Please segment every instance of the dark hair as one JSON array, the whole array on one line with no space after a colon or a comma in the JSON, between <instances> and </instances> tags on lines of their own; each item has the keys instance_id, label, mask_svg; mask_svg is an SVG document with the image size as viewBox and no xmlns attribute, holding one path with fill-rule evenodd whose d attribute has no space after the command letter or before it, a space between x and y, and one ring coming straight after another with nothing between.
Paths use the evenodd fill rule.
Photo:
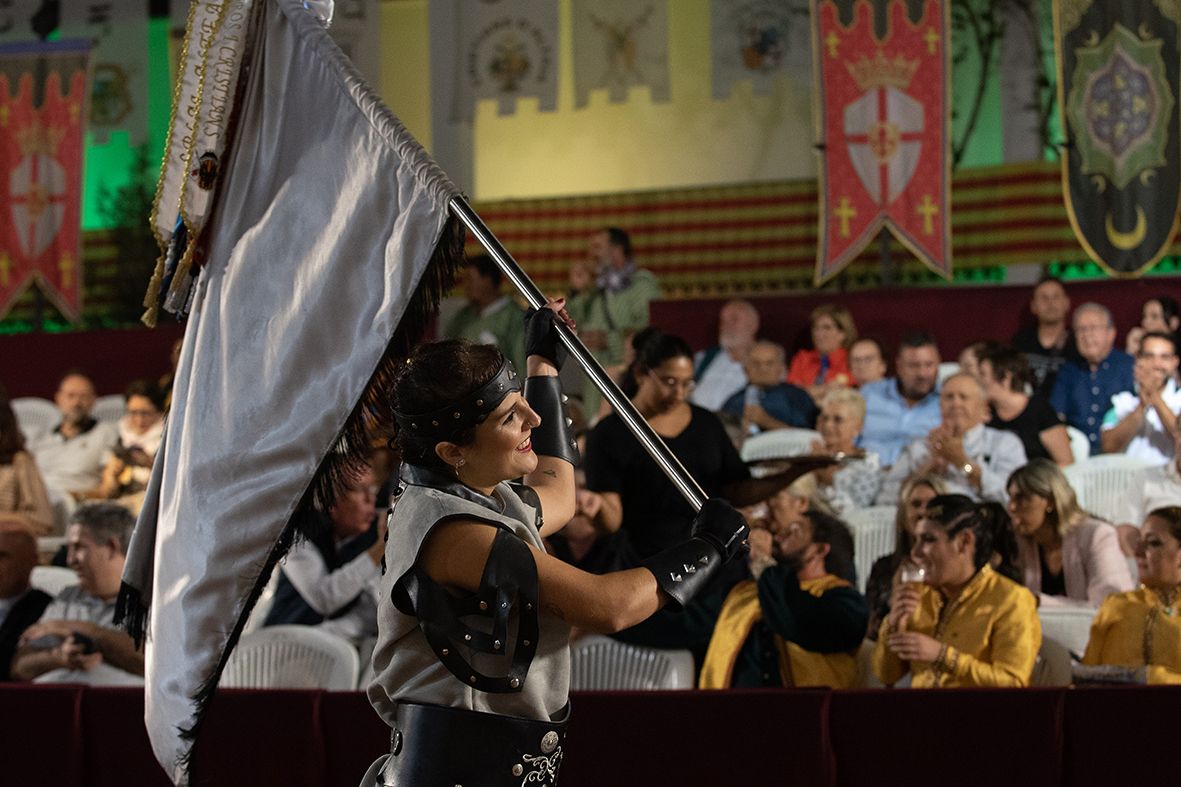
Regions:
<instances>
[{"instance_id":1,"label":"dark hair","mask_svg":"<svg viewBox=\"0 0 1181 787\"><path fill-rule=\"evenodd\" d=\"M1056 283L1065 291L1065 285L1062 279L1056 276L1045 274L1039 278L1039 279L1034 285L1033 290L1034 292L1043 285L1047 283Z\"/></svg>"},{"instance_id":2,"label":"dark hair","mask_svg":"<svg viewBox=\"0 0 1181 787\"><path fill-rule=\"evenodd\" d=\"M104 501L84 504L77 508L70 517L70 523L81 525L95 542L102 544L113 541L118 545L120 553L125 555L131 535L135 525L135 518L127 508L115 502Z\"/></svg>"},{"instance_id":3,"label":"dark hair","mask_svg":"<svg viewBox=\"0 0 1181 787\"><path fill-rule=\"evenodd\" d=\"M1181 541L1181 506L1165 506L1152 510L1147 516L1152 516L1162 520L1168 525L1170 535L1176 540Z\"/></svg>"},{"instance_id":4,"label":"dark hair","mask_svg":"<svg viewBox=\"0 0 1181 787\"><path fill-rule=\"evenodd\" d=\"M25 442L23 434L20 429L8 395L6 389L0 384L0 465L6 465L11 463L16 453L24 449Z\"/></svg>"},{"instance_id":5,"label":"dark hair","mask_svg":"<svg viewBox=\"0 0 1181 787\"><path fill-rule=\"evenodd\" d=\"M1170 319L1181 317L1181 307L1175 299L1169 296L1157 296L1148 299L1145 303L1155 301L1160 305L1164 322L1168 326Z\"/></svg>"},{"instance_id":6,"label":"dark hair","mask_svg":"<svg viewBox=\"0 0 1181 787\"><path fill-rule=\"evenodd\" d=\"M829 550L825 558L825 570L829 573L852 582L856 582L856 573L854 559L854 539L847 525L835 517L814 508L804 512L812 527L812 541L829 545Z\"/></svg>"},{"instance_id":7,"label":"dark hair","mask_svg":"<svg viewBox=\"0 0 1181 787\"><path fill-rule=\"evenodd\" d=\"M974 501L965 495L949 494L935 496L928 504L926 518L937 523L949 537L970 527L975 536L975 549L973 557L973 564L976 570L991 562L994 553L1000 557L1000 563L994 568L998 573L1020 584L1022 580L1017 564L1017 543L1007 511L999 503Z\"/></svg>"},{"instance_id":8,"label":"dark hair","mask_svg":"<svg viewBox=\"0 0 1181 787\"><path fill-rule=\"evenodd\" d=\"M938 351L938 346L934 337L929 332L919 330L917 331L909 331L902 336L899 346L899 354L905 349L915 349L928 346L934 347Z\"/></svg>"},{"instance_id":9,"label":"dark hair","mask_svg":"<svg viewBox=\"0 0 1181 787\"><path fill-rule=\"evenodd\" d=\"M620 228L611 226L604 229L608 236L608 240L610 245L618 247L622 249L625 259L630 260L632 257L632 245L628 233Z\"/></svg>"},{"instance_id":10,"label":"dark hair","mask_svg":"<svg viewBox=\"0 0 1181 787\"><path fill-rule=\"evenodd\" d=\"M499 289L503 279L502 271L489 255L481 254L468 258L468 264L476 270L480 276L490 280L495 288Z\"/></svg>"},{"instance_id":11,"label":"dark hair","mask_svg":"<svg viewBox=\"0 0 1181 787\"><path fill-rule=\"evenodd\" d=\"M1142 349L1145 341L1149 339L1156 339L1168 341L1171 345L1173 349L1173 353L1177 355L1177 339L1176 335L1169 333L1157 331L1145 332L1141 337L1140 342L1140 348Z\"/></svg>"},{"instance_id":12,"label":"dark hair","mask_svg":"<svg viewBox=\"0 0 1181 787\"><path fill-rule=\"evenodd\" d=\"M89 373L79 367L71 367L64 372L59 378L57 387L59 390L63 382L68 378L77 376L85 379L91 384L92 388L96 387L93 379Z\"/></svg>"},{"instance_id":13,"label":"dark hair","mask_svg":"<svg viewBox=\"0 0 1181 787\"><path fill-rule=\"evenodd\" d=\"M1025 354L1010 347L992 343L989 347L977 352L977 361L988 360L992 367L992 379L998 383L1002 382L1006 374L1011 375L1009 387L1014 392L1024 392L1026 384L1033 385L1034 377Z\"/></svg>"},{"instance_id":14,"label":"dark hair","mask_svg":"<svg viewBox=\"0 0 1181 787\"><path fill-rule=\"evenodd\" d=\"M634 396L638 390L637 376L661 365L669 359L681 357L693 359L692 348L679 336L664 333L657 327L648 327L635 334L631 341L635 357L620 382L620 389L630 398Z\"/></svg>"},{"instance_id":15,"label":"dark hair","mask_svg":"<svg viewBox=\"0 0 1181 787\"><path fill-rule=\"evenodd\" d=\"M398 372L393 387L394 410L410 414L431 412L446 405L463 399L488 382L496 374L505 358L495 346L472 343L459 338L420 345L414 350ZM398 429L395 439L405 461L445 471L450 470L434 451L437 441ZM454 434L450 441L460 445L469 444L474 438L477 426L473 425Z\"/></svg>"},{"instance_id":16,"label":"dark hair","mask_svg":"<svg viewBox=\"0 0 1181 787\"><path fill-rule=\"evenodd\" d=\"M124 397L127 402L134 396L138 396L148 399L158 411L163 412L165 408L165 395L161 388L154 382L144 379L134 381L127 386L124 392Z\"/></svg>"}]
</instances>

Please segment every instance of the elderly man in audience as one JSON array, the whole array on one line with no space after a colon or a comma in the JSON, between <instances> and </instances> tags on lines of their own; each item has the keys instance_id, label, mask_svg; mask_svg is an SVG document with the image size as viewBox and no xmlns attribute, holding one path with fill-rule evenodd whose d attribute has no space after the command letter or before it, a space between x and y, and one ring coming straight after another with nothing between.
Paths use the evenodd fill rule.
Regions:
<instances>
[{"instance_id":1,"label":"elderly man in audience","mask_svg":"<svg viewBox=\"0 0 1181 787\"><path fill-rule=\"evenodd\" d=\"M1112 397L1111 407L1104 416L1101 435L1101 443L1105 452L1125 454L1155 464L1165 464L1173 458L1174 436L1178 431L1177 415L1181 407L1181 393L1175 379L1178 366L1176 340L1173 334L1153 332L1142 335L1134 368L1135 390L1122 391Z\"/></svg>"},{"instance_id":2,"label":"elderly man in audience","mask_svg":"<svg viewBox=\"0 0 1181 787\"><path fill-rule=\"evenodd\" d=\"M699 684L701 688L788 686L852 687L857 676L857 654L869 616L865 600L849 581L853 573L853 539L847 527L832 516L814 510L805 514L802 521L774 532L759 527L751 530L750 568L754 579L739 583L729 592L721 611L703 664Z\"/></svg>"},{"instance_id":3,"label":"elderly man in audience","mask_svg":"<svg viewBox=\"0 0 1181 787\"><path fill-rule=\"evenodd\" d=\"M1014 349L1025 354L1032 370L1035 382L1035 391L1047 396L1053 388L1059 368L1067 362L1080 360L1067 321L1070 311L1070 300L1061 281L1053 277L1045 277L1034 287L1029 308L1036 321L1034 326L1018 331L1012 338L1010 343Z\"/></svg>"},{"instance_id":4,"label":"elderly man in audience","mask_svg":"<svg viewBox=\"0 0 1181 787\"><path fill-rule=\"evenodd\" d=\"M813 454L829 454L841 460L842 464L815 471L819 488L819 496L838 516L853 510L872 505L882 482L882 474L877 454L856 448L856 442L864 422L865 400L857 391L847 388L838 388L831 391L823 398L816 426L822 438L813 444Z\"/></svg>"},{"instance_id":5,"label":"elderly man in audience","mask_svg":"<svg viewBox=\"0 0 1181 787\"><path fill-rule=\"evenodd\" d=\"M904 449L884 480L877 498L878 504L892 504L897 500L900 487L904 480L913 474L929 473L944 480L949 491L976 499L991 500L1002 504L1006 503L1005 484L1011 473L1026 463L1026 456L1020 439L1014 434L986 426L988 411L984 391L979 382L969 374L960 372L945 380L940 396L942 422L924 438L914 441Z\"/></svg>"},{"instance_id":6,"label":"elderly man in audience","mask_svg":"<svg viewBox=\"0 0 1181 787\"><path fill-rule=\"evenodd\" d=\"M38 620L52 599L47 593L30 587L30 577L38 559L36 541L26 529L18 525L0 525L0 682L11 681L10 668L19 639L27 628Z\"/></svg>"},{"instance_id":7,"label":"elderly man in audience","mask_svg":"<svg viewBox=\"0 0 1181 787\"><path fill-rule=\"evenodd\" d=\"M1136 550L1136 558L1141 584L1141 588L1106 597L1093 622L1089 641L1082 661L1083 665L1099 667L1108 680L1119 677L1136 682L1154 684L1181 684L1181 618L1178 614L1178 602L1181 598L1181 507L1171 506L1152 510L1145 519ZM1088 677L1096 677L1084 669Z\"/></svg>"},{"instance_id":8,"label":"elderly man in audience","mask_svg":"<svg viewBox=\"0 0 1181 787\"><path fill-rule=\"evenodd\" d=\"M774 342L764 340L758 342L750 349L745 366L749 382L745 389L734 394L726 401L722 411L741 420L744 434L756 434L762 431L791 427L812 428L818 411L815 404L805 389L785 382L786 360L784 347Z\"/></svg>"},{"instance_id":9,"label":"elderly man in audience","mask_svg":"<svg viewBox=\"0 0 1181 787\"><path fill-rule=\"evenodd\" d=\"M887 367L881 346L875 339L864 337L854 342L849 349L849 368L855 385L862 386L878 381L886 377Z\"/></svg>"},{"instance_id":10,"label":"elderly man in audience","mask_svg":"<svg viewBox=\"0 0 1181 787\"><path fill-rule=\"evenodd\" d=\"M577 323L580 337L586 346L605 368L620 367L625 363L625 348L634 334L649 324L649 303L660 296L659 284L653 273L639 267L633 257L631 240L626 231L616 227L608 227L589 236L586 260L573 264L570 273L570 291L566 308L571 318ZM585 385L583 389L584 411L590 418L598 412L601 396L595 386Z\"/></svg>"},{"instance_id":11,"label":"elderly man in audience","mask_svg":"<svg viewBox=\"0 0 1181 787\"><path fill-rule=\"evenodd\" d=\"M722 308L719 315L718 345L696 353L694 357L694 375L697 386L688 399L691 403L715 412L719 411L731 395L745 388L748 383L744 365L749 351L754 344L761 320L758 311L748 300L730 300Z\"/></svg>"},{"instance_id":12,"label":"elderly man in audience","mask_svg":"<svg viewBox=\"0 0 1181 787\"><path fill-rule=\"evenodd\" d=\"M983 353L979 359L980 377L993 412L988 425L994 428L1012 432L1021 439L1028 459L1049 458L1062 467L1073 463L1070 441L1065 425L1043 396L1036 394L1031 396L1027 391L1033 380L1026 357L1021 353L1010 348L998 346Z\"/></svg>"},{"instance_id":13,"label":"elderly man in audience","mask_svg":"<svg viewBox=\"0 0 1181 787\"><path fill-rule=\"evenodd\" d=\"M31 439L28 448L36 460L55 510L55 526L58 533L63 529L69 514L75 506L75 498L98 486L102 479L102 471L107 457L118 441L118 430L115 424L96 421L90 414L97 398L93 383L87 375L77 371L70 371L60 381L54 400L61 414L61 421L54 429Z\"/></svg>"},{"instance_id":14,"label":"elderly man in audience","mask_svg":"<svg viewBox=\"0 0 1181 787\"><path fill-rule=\"evenodd\" d=\"M1100 435L1104 417L1115 394L1133 389L1135 382L1133 370L1134 360L1130 355L1114 347L1116 331L1110 312L1106 307L1095 303L1084 303L1076 309L1073 316L1073 327L1080 359L1066 363L1060 369L1050 396L1050 404L1068 424L1081 430L1089 439L1091 455L1103 452Z\"/></svg>"},{"instance_id":15,"label":"elderly man in audience","mask_svg":"<svg viewBox=\"0 0 1181 787\"><path fill-rule=\"evenodd\" d=\"M441 331L444 339L462 338L475 343L495 345L519 369L524 369L524 313L511 297L501 294L502 274L500 269L487 254L469 258L462 285L466 302Z\"/></svg>"},{"instance_id":16,"label":"elderly man in audience","mask_svg":"<svg viewBox=\"0 0 1181 787\"><path fill-rule=\"evenodd\" d=\"M120 588L127 546L135 521L127 509L112 502L97 502L81 506L74 511L67 533L68 563L78 576L79 584L63 589L46 609L38 622L25 631L12 664L12 677L23 680L35 679L39 682L64 682L97 685L141 685L144 668L143 653L137 649L131 637L114 625L115 603Z\"/></svg>"},{"instance_id":17,"label":"elderly man in audience","mask_svg":"<svg viewBox=\"0 0 1181 787\"><path fill-rule=\"evenodd\" d=\"M294 546L285 559L273 602L263 625L295 624L317 625L360 646L366 638L377 636L377 594L385 545L385 510L378 517L377 502L378 487L372 471L367 468L358 477L349 479L322 523L325 531L321 538L303 541Z\"/></svg>"},{"instance_id":18,"label":"elderly man in audience","mask_svg":"<svg viewBox=\"0 0 1181 787\"><path fill-rule=\"evenodd\" d=\"M864 448L877 453L884 467L894 464L903 448L912 441L925 435L939 423L940 416L937 380L940 355L934 339L928 333L916 332L904 336L895 361L897 378L887 378L862 386L861 392L865 399L867 410L860 445Z\"/></svg>"}]
</instances>

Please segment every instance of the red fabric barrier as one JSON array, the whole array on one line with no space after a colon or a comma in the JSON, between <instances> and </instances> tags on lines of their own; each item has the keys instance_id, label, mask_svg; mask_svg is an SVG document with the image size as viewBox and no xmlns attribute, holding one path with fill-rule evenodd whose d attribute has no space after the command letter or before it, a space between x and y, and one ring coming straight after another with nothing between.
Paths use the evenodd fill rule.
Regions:
<instances>
[{"instance_id":1,"label":"red fabric barrier","mask_svg":"<svg viewBox=\"0 0 1181 787\"><path fill-rule=\"evenodd\" d=\"M5 685L0 688L0 720L3 720L0 737L0 782L11 785L83 785L84 740L81 718L81 708L84 689L79 686Z\"/></svg>"},{"instance_id":2,"label":"red fabric barrier","mask_svg":"<svg viewBox=\"0 0 1181 787\"><path fill-rule=\"evenodd\" d=\"M830 704L829 740L837 764L836 783L844 787L892 784L914 787L975 786L1044 787L1061 783L1062 738L1060 721L1063 690L1056 689L1015 691L997 690L893 690L833 692Z\"/></svg>"},{"instance_id":3,"label":"red fabric barrier","mask_svg":"<svg viewBox=\"0 0 1181 787\"><path fill-rule=\"evenodd\" d=\"M390 729L372 707L362 692L329 692L322 696L320 710L323 738L327 759L327 779L325 784L334 787L357 787L367 768L380 756L388 752L390 747Z\"/></svg>"},{"instance_id":4,"label":"red fabric barrier","mask_svg":"<svg viewBox=\"0 0 1181 787\"><path fill-rule=\"evenodd\" d=\"M1118 689L1080 689L1067 693L1064 702L1064 724L1066 743L1064 762L1064 783L1073 787L1111 787L1115 785L1137 785L1176 784L1179 780L1175 758L1178 735L1178 709L1181 705L1181 687L1126 687Z\"/></svg>"},{"instance_id":5,"label":"red fabric barrier","mask_svg":"<svg viewBox=\"0 0 1181 787\"><path fill-rule=\"evenodd\" d=\"M85 784L95 787L124 787L129 784L141 787L169 787L172 783L154 757L143 722L144 714L144 692L137 688L92 688L83 692L81 720L85 743Z\"/></svg>"}]
</instances>

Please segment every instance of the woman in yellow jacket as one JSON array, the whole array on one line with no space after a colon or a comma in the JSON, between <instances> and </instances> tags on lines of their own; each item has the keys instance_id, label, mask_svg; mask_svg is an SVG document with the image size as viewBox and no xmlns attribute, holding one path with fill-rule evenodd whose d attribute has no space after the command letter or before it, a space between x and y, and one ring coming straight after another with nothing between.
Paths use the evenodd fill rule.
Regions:
<instances>
[{"instance_id":1,"label":"woman in yellow jacket","mask_svg":"<svg viewBox=\"0 0 1181 787\"><path fill-rule=\"evenodd\" d=\"M1092 625L1089 642L1083 660L1084 665L1109 665L1126 668L1131 679L1152 684L1181 683L1181 507L1170 506L1153 510L1143 523L1136 557L1141 584L1139 589L1109 596L1102 604Z\"/></svg>"},{"instance_id":2,"label":"woman in yellow jacket","mask_svg":"<svg viewBox=\"0 0 1181 787\"><path fill-rule=\"evenodd\" d=\"M874 671L884 684L892 685L910 671L913 687L1028 686L1041 642L1041 629L1034 596L1011 577L1015 577L1015 543L1006 512L999 504L975 502L963 495L938 495L928 503L925 517L918 522L912 557L925 571L924 584L908 583L896 589L890 614L883 623L873 657ZM999 555L999 567L994 570L990 564Z\"/></svg>"}]
</instances>

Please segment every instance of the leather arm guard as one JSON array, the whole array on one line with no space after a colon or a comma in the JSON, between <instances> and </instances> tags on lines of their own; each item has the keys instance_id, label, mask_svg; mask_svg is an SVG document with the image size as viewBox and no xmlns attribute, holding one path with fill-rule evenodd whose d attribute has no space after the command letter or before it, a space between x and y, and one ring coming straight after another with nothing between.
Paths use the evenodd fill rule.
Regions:
<instances>
[{"instance_id":1,"label":"leather arm guard","mask_svg":"<svg viewBox=\"0 0 1181 787\"><path fill-rule=\"evenodd\" d=\"M680 610L703 589L722 566L724 562L716 547L704 538L694 537L641 561L640 565L652 573L661 589L671 597L668 607Z\"/></svg>"},{"instance_id":2,"label":"leather arm guard","mask_svg":"<svg viewBox=\"0 0 1181 787\"><path fill-rule=\"evenodd\" d=\"M566 415L563 405L566 400L558 376L533 376L526 378L523 395L529 405L541 418L541 424L532 431L531 438L533 450L539 455L554 457L576 465L579 460L579 454L571 429L572 422Z\"/></svg>"}]
</instances>

